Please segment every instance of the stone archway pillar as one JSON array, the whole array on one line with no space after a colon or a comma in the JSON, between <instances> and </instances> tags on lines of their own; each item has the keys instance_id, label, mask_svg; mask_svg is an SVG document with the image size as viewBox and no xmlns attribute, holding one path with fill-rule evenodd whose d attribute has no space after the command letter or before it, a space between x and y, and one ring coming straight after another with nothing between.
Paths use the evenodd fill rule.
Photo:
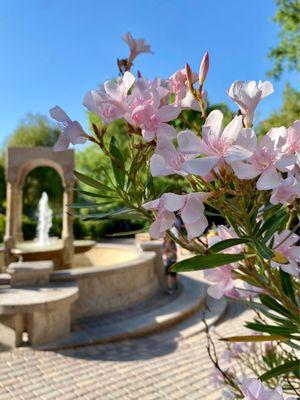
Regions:
<instances>
[{"instance_id":1,"label":"stone archway pillar","mask_svg":"<svg viewBox=\"0 0 300 400\"><path fill-rule=\"evenodd\" d=\"M15 245L16 240L17 224L16 211L18 207L17 204L18 203L17 196L18 192L16 182L7 181L6 194L7 203L6 214L6 221L4 241L4 266L8 266L11 261L11 256L10 251Z\"/></svg>"},{"instance_id":2,"label":"stone archway pillar","mask_svg":"<svg viewBox=\"0 0 300 400\"><path fill-rule=\"evenodd\" d=\"M16 222L16 241L19 242L23 242L24 240L23 232L22 227L22 222L23 202L23 189L17 186L16 191L16 211L15 209L16 216L15 214Z\"/></svg>"},{"instance_id":3,"label":"stone archway pillar","mask_svg":"<svg viewBox=\"0 0 300 400\"><path fill-rule=\"evenodd\" d=\"M63 219L62 234L62 238L64 246L63 255L63 268L71 268L73 263L74 250L73 239L73 218L71 212L67 206L73 202L73 191L74 181L68 179L65 183L63 198Z\"/></svg>"}]
</instances>

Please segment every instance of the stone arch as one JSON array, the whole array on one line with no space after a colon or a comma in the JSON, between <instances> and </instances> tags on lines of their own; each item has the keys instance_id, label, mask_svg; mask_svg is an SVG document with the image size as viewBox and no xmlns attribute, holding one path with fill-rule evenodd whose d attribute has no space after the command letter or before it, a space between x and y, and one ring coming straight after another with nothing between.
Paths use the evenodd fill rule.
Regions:
<instances>
[{"instance_id":1,"label":"stone arch","mask_svg":"<svg viewBox=\"0 0 300 400\"><path fill-rule=\"evenodd\" d=\"M74 251L73 244L73 226L72 215L67 212L67 204L72 203L73 199L74 173L73 175L74 165L74 153L72 149L64 152L53 152L53 149L49 147L31 147L26 148L16 147L7 148L6 161L7 199L6 218L6 228L4 240L5 252L5 264L8 265L11 260L11 249L15 246L17 241L22 239L22 228L21 224L22 210L23 186L27 175L34 169L38 167L48 166L57 171L61 178L64 190L63 199L63 225L62 229L63 251L63 267L70 268L72 264Z\"/></svg>"}]
</instances>

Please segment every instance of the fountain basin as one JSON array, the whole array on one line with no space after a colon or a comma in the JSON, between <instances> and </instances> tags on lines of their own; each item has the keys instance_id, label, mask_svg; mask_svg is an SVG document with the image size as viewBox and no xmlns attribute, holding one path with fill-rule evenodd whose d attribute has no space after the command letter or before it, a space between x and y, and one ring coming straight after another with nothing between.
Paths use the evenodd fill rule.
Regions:
<instances>
[{"instance_id":1,"label":"fountain basin","mask_svg":"<svg viewBox=\"0 0 300 400\"><path fill-rule=\"evenodd\" d=\"M54 263L54 269L62 269L63 253L63 242L60 238L55 240L50 240L48 244L42 245L34 241L28 241L17 243L16 247L11 249L11 253L17 262L20 258L24 261L29 261L52 260ZM83 253L89 251L93 247L96 242L91 240L74 240L74 253L76 254Z\"/></svg>"},{"instance_id":2,"label":"fountain basin","mask_svg":"<svg viewBox=\"0 0 300 400\"><path fill-rule=\"evenodd\" d=\"M135 303L145 299L153 295L159 289L159 281L156 268L156 253L153 251L145 252L140 250L134 245L108 244L97 244L87 253L75 255L74 260L74 268L63 270L53 272L50 278L51 282L61 282L75 281L79 289L79 298L73 306L71 314L73 320L79 318L99 315L125 308Z\"/></svg>"}]
</instances>

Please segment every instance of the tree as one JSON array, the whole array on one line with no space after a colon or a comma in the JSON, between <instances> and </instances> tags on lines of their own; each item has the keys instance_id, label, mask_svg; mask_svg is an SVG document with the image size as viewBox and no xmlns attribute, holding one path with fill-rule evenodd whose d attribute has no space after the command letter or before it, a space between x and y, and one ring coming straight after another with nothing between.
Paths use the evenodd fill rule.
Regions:
<instances>
[{"instance_id":1,"label":"tree","mask_svg":"<svg viewBox=\"0 0 300 400\"><path fill-rule=\"evenodd\" d=\"M278 112L272 112L270 116L265 120L261 122L257 129L258 135L260 136L266 133L273 127L285 126L287 127L291 125L296 119L299 119L300 107L300 93L296 90L291 87L289 83L287 83L283 94L283 104Z\"/></svg>"},{"instance_id":2,"label":"tree","mask_svg":"<svg viewBox=\"0 0 300 400\"><path fill-rule=\"evenodd\" d=\"M277 8L277 12L273 20L279 25L280 29L279 35L280 39L278 45L269 51L269 57L273 60L274 64L273 69L268 73L273 77L279 79L285 67L289 70L293 70L300 71L300 27L300 0L276 0Z\"/></svg>"}]
</instances>

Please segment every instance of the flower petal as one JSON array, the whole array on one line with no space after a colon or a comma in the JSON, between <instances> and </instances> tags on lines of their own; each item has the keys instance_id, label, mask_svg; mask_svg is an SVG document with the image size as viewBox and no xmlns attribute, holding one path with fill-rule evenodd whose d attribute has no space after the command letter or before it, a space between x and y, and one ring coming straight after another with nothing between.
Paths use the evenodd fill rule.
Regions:
<instances>
[{"instance_id":1,"label":"flower petal","mask_svg":"<svg viewBox=\"0 0 300 400\"><path fill-rule=\"evenodd\" d=\"M70 141L68 137L63 133L58 137L56 144L55 142L55 144L53 148L53 151L56 152L68 150L70 143Z\"/></svg>"},{"instance_id":2,"label":"flower petal","mask_svg":"<svg viewBox=\"0 0 300 400\"><path fill-rule=\"evenodd\" d=\"M272 189L279 185L281 180L280 176L276 169L273 167L271 167L264 171L260 177L257 182L257 189L260 190L267 190Z\"/></svg>"},{"instance_id":3,"label":"flower petal","mask_svg":"<svg viewBox=\"0 0 300 400\"><path fill-rule=\"evenodd\" d=\"M208 116L202 128L203 136L203 138L207 141L209 135L212 135L216 140L220 135L222 127L223 115L221 111L219 110L213 110Z\"/></svg>"},{"instance_id":4,"label":"flower petal","mask_svg":"<svg viewBox=\"0 0 300 400\"><path fill-rule=\"evenodd\" d=\"M185 224L189 224L195 222L200 219L202 214L203 215L204 210L204 206L202 201L201 198L197 198L196 196L188 195L186 195L186 201L181 211L181 216L182 220Z\"/></svg>"},{"instance_id":5,"label":"flower petal","mask_svg":"<svg viewBox=\"0 0 300 400\"><path fill-rule=\"evenodd\" d=\"M62 108L58 106L55 106L49 110L49 112L52 118L59 122L63 122L66 121L71 122L71 120Z\"/></svg>"},{"instance_id":6,"label":"flower petal","mask_svg":"<svg viewBox=\"0 0 300 400\"><path fill-rule=\"evenodd\" d=\"M237 138L235 142L235 144L245 148L250 151L254 153L257 148L257 138L254 130L250 128L244 128L240 133Z\"/></svg>"},{"instance_id":7,"label":"flower petal","mask_svg":"<svg viewBox=\"0 0 300 400\"><path fill-rule=\"evenodd\" d=\"M259 88L262 92L262 97L260 98L263 98L273 93L274 91L274 89L272 83L268 81L262 82L260 81L258 85Z\"/></svg>"},{"instance_id":8,"label":"flower petal","mask_svg":"<svg viewBox=\"0 0 300 400\"><path fill-rule=\"evenodd\" d=\"M177 133L176 129L172 126L166 123L161 123L159 127L158 128L156 133L158 137L163 137L165 136L173 139L176 138Z\"/></svg>"},{"instance_id":9,"label":"flower petal","mask_svg":"<svg viewBox=\"0 0 300 400\"><path fill-rule=\"evenodd\" d=\"M231 167L232 167L236 175L239 179L252 179L259 175L260 171L257 169L251 164L246 163L239 161L237 161L239 162L231 163Z\"/></svg>"},{"instance_id":10,"label":"flower petal","mask_svg":"<svg viewBox=\"0 0 300 400\"><path fill-rule=\"evenodd\" d=\"M65 128L64 133L68 138L71 143L75 145L76 144L80 144L84 143L86 139L82 136L85 135L85 134L81 126L78 121L74 121L71 123Z\"/></svg>"},{"instance_id":11,"label":"flower petal","mask_svg":"<svg viewBox=\"0 0 300 400\"><path fill-rule=\"evenodd\" d=\"M184 206L185 202L185 196L183 195L179 195L172 193L166 193L162 196L164 207L166 210L174 212L179 210Z\"/></svg>"},{"instance_id":12,"label":"flower petal","mask_svg":"<svg viewBox=\"0 0 300 400\"><path fill-rule=\"evenodd\" d=\"M161 122L166 122L171 121L177 118L181 111L182 110L178 107L176 107L169 105L165 105L167 106L163 106L159 109L157 114Z\"/></svg>"},{"instance_id":13,"label":"flower petal","mask_svg":"<svg viewBox=\"0 0 300 400\"><path fill-rule=\"evenodd\" d=\"M151 157L150 162L150 167L151 175L155 177L156 176L167 176L173 174L174 174L174 170L170 167L168 165L162 156L158 154L155 154Z\"/></svg>"},{"instance_id":14,"label":"flower petal","mask_svg":"<svg viewBox=\"0 0 300 400\"><path fill-rule=\"evenodd\" d=\"M227 155L224 157L227 163L230 164L234 162L247 160L248 159L252 156L253 152L250 151L243 147L236 145L234 145L230 147L227 152Z\"/></svg>"},{"instance_id":15,"label":"flower petal","mask_svg":"<svg viewBox=\"0 0 300 400\"><path fill-rule=\"evenodd\" d=\"M177 136L178 143L180 151L187 154L200 154L201 152L201 143L199 138L193 131L189 130L185 130L185 131L180 132Z\"/></svg>"},{"instance_id":16,"label":"flower petal","mask_svg":"<svg viewBox=\"0 0 300 400\"><path fill-rule=\"evenodd\" d=\"M208 223L207 219L203 214L198 220L192 223L186 223L185 225L188 235L188 240L198 237L204 232L208 225Z\"/></svg>"},{"instance_id":17,"label":"flower petal","mask_svg":"<svg viewBox=\"0 0 300 400\"><path fill-rule=\"evenodd\" d=\"M221 135L222 138L227 139L236 140L238 136L241 132L243 127L242 116L235 116L231 122L225 127Z\"/></svg>"},{"instance_id":18,"label":"flower petal","mask_svg":"<svg viewBox=\"0 0 300 400\"><path fill-rule=\"evenodd\" d=\"M159 205L160 199L157 199L150 201L143 204L143 208L147 209L148 210L155 210L157 209Z\"/></svg>"},{"instance_id":19,"label":"flower petal","mask_svg":"<svg viewBox=\"0 0 300 400\"><path fill-rule=\"evenodd\" d=\"M191 160L186 161L183 165L181 169L191 174L197 175L205 177L212 169L218 162L220 159L220 157L214 156L207 156L209 157L198 158Z\"/></svg>"},{"instance_id":20,"label":"flower petal","mask_svg":"<svg viewBox=\"0 0 300 400\"><path fill-rule=\"evenodd\" d=\"M123 76L121 86L122 84L123 94L127 94L132 85L134 84L135 80L135 76L131 73L128 71L127 70Z\"/></svg>"}]
</instances>

